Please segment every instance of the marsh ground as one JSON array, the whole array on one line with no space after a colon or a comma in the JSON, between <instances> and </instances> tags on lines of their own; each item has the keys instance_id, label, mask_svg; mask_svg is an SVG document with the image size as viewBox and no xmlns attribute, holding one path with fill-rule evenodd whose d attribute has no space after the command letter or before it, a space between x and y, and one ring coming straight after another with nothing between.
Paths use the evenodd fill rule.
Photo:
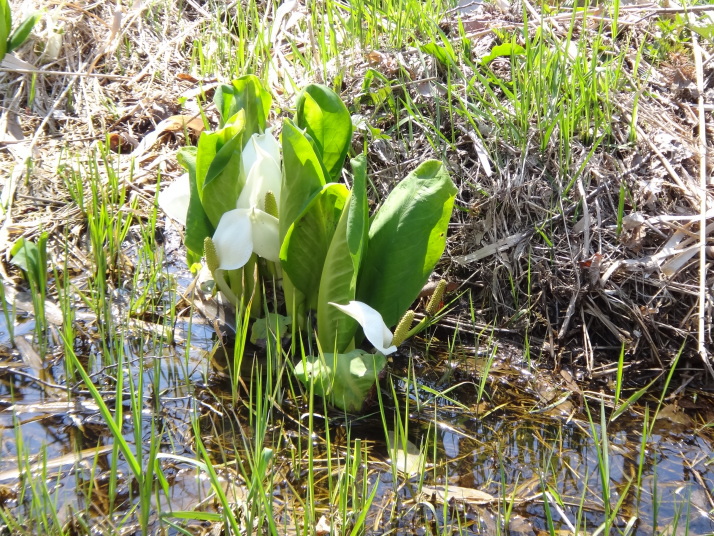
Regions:
<instances>
[{"instance_id":1,"label":"marsh ground","mask_svg":"<svg viewBox=\"0 0 714 536\"><path fill-rule=\"evenodd\" d=\"M611 3L582 7L566 4L409 2L187 2L81 3L15 2L15 15L41 7L44 13L28 42L0 68L1 273L4 298L0 366L0 528L10 534L252 533L299 534L709 534L714 532L711 415L712 286L711 196L714 87L714 12L706 5ZM180 230L156 209L156 193L183 172L174 155L217 121L210 95L217 85L249 72L258 74L271 90L281 116L289 116L296 93L308 82L326 83L339 92L354 116L354 153L367 151L372 205L426 157L444 160L459 190L445 255L435 274L452 282L441 322L394 358L372 410L362 417L330 413L287 378L284 362L269 363L252 347L239 380L224 357L233 355L226 312L195 283L185 267ZM13 245L22 238L39 246L33 268L24 272L11 262Z\"/></svg>"}]
</instances>

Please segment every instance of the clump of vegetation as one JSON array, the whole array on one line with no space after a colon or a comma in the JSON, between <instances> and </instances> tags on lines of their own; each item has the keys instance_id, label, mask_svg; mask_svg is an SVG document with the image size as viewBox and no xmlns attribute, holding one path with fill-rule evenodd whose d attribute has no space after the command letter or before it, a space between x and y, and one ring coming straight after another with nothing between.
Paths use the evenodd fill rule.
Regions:
<instances>
[{"instance_id":1,"label":"clump of vegetation","mask_svg":"<svg viewBox=\"0 0 714 536\"><path fill-rule=\"evenodd\" d=\"M587 6L521 0L472 3L441 0L357 2L101 2L86 4L17 0L11 14L41 12L34 26L13 24L2 2L0 45L14 49L0 68L0 305L0 534L252 534L626 534L712 534L710 460L714 445L706 382L711 350L711 165L713 80L712 7L702 2L663 6L610 2Z\"/></svg>"},{"instance_id":2,"label":"clump of vegetation","mask_svg":"<svg viewBox=\"0 0 714 536\"><path fill-rule=\"evenodd\" d=\"M352 188L339 182L352 138L352 118L338 95L325 86L310 85L298 95L294 120L284 120L280 144L266 126L272 99L257 77L245 76L217 89L215 103L221 115L221 129L211 133L203 132L196 147L183 149L179 156L189 175L171 186L163 196L165 209L185 224L189 260L206 255L206 263L219 290L237 310L237 318L256 317L263 338L278 342L289 325L300 348L313 345L301 337L317 332L318 354L304 356L294 369L297 377L340 409L358 412L386 364L386 358L409 336L417 332L425 323L412 330L411 322L404 321L396 336L389 330L400 321L419 294L443 252L456 189L439 161L424 162L397 185L371 219L368 215L365 156L352 159ZM358 326L376 351L374 355L356 348ZM269 288L281 288L285 298L273 295L272 303L264 304L261 295Z\"/></svg>"}]
</instances>

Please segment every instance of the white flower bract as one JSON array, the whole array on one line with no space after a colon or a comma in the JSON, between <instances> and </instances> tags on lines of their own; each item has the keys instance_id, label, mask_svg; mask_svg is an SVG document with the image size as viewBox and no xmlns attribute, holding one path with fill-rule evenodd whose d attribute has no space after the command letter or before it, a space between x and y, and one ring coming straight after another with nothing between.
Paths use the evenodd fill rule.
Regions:
<instances>
[{"instance_id":1,"label":"white flower bract","mask_svg":"<svg viewBox=\"0 0 714 536\"><path fill-rule=\"evenodd\" d=\"M172 219L185 226L190 200L190 183L188 174L184 174L174 181L164 190L160 192L158 200L160 208Z\"/></svg>"},{"instance_id":2,"label":"white flower bract","mask_svg":"<svg viewBox=\"0 0 714 536\"><path fill-rule=\"evenodd\" d=\"M385 355L389 355L397 350L396 346L391 344L393 339L393 334L386 325L380 313L376 310L363 302L357 301L351 301L347 304L343 305L332 302L329 303L357 321L362 328L366 337L373 346L380 352Z\"/></svg>"},{"instance_id":3,"label":"white flower bract","mask_svg":"<svg viewBox=\"0 0 714 536\"><path fill-rule=\"evenodd\" d=\"M238 269L245 265L253 253L270 261L278 262L280 249L278 219L274 216L265 212L265 196L270 191L278 202L282 180L279 145L268 129L265 134L254 134L246 145L242 154L242 163L246 165L246 182L237 201L237 208L223 214L212 238L219 260L219 268L226 270Z\"/></svg>"}]
</instances>

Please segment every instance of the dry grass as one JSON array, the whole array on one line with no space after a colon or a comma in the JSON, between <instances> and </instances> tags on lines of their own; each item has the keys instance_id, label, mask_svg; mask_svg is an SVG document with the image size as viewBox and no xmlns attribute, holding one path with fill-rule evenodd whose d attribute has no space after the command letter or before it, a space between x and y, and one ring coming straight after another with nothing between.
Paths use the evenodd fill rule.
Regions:
<instances>
[{"instance_id":1,"label":"dry grass","mask_svg":"<svg viewBox=\"0 0 714 536\"><path fill-rule=\"evenodd\" d=\"M614 105L610 136L590 155L592 139L575 139L570 147L572 165L564 166L557 144L557 128L544 151L539 146L540 134L532 124L528 143L521 148L484 128L478 138L463 117L441 127L441 132L456 131L451 149L444 154L460 186L461 208L448 247L451 262L442 270L471 290L483 321L528 337L531 355L546 357L552 363L585 371L591 378L609 373L623 346L629 363L641 373L628 376L639 382L665 368L684 343L694 369L710 371L712 301L712 177L714 160L711 104L714 94L714 68L711 44L706 51L686 47L655 66L635 54L655 33L659 7L647 5L623 7L617 40L603 36L615 50L628 45L633 51L622 65L622 75L631 82L610 99ZM488 41L493 27L523 27L520 6L505 13L486 6L463 24ZM586 27L577 26L572 38L590 42L603 35L597 23L601 20L595 10ZM543 23L567 43L568 15L545 18ZM480 138L495 165L492 173L478 156ZM419 74L448 84L444 71L433 69ZM637 106L636 136L632 138L633 110ZM695 69L697 53L705 59L703 68ZM409 88L414 102L424 97L414 88ZM493 70L504 78L510 76L510 69ZM410 154L421 156L418 140ZM532 35L540 25L536 19L528 33ZM703 219L709 223L701 238L700 231Z\"/></svg>"}]
</instances>

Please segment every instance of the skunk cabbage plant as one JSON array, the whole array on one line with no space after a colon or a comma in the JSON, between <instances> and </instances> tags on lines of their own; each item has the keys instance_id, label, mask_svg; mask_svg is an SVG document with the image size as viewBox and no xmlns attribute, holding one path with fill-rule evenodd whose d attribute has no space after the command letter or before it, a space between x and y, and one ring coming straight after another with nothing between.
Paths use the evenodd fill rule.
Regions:
<instances>
[{"instance_id":1,"label":"skunk cabbage plant","mask_svg":"<svg viewBox=\"0 0 714 536\"><path fill-rule=\"evenodd\" d=\"M214 100L222 118L219 130L203 133L196 147L183 148L177 157L189 173L161 192L158 202L168 215L186 226L185 240L189 263L195 263L204 254L219 291L241 310L250 306L250 316L259 317L252 333L266 334L268 325L280 314L281 330L290 325L294 337L316 332L318 354L301 359L294 367L295 376L334 406L350 412L360 411L387 363L386 359L406 337L415 332L411 306L443 253L456 190L441 161L425 161L400 182L370 218L368 206L366 160L363 154L351 159L349 174L344 167L352 138L352 118L337 93L322 85L308 85L297 98L294 117L283 119L279 142L267 124L272 99L256 77L246 76L218 89ZM258 306L264 287L279 289L272 302ZM270 339L279 345L280 336Z\"/></svg>"}]
</instances>

